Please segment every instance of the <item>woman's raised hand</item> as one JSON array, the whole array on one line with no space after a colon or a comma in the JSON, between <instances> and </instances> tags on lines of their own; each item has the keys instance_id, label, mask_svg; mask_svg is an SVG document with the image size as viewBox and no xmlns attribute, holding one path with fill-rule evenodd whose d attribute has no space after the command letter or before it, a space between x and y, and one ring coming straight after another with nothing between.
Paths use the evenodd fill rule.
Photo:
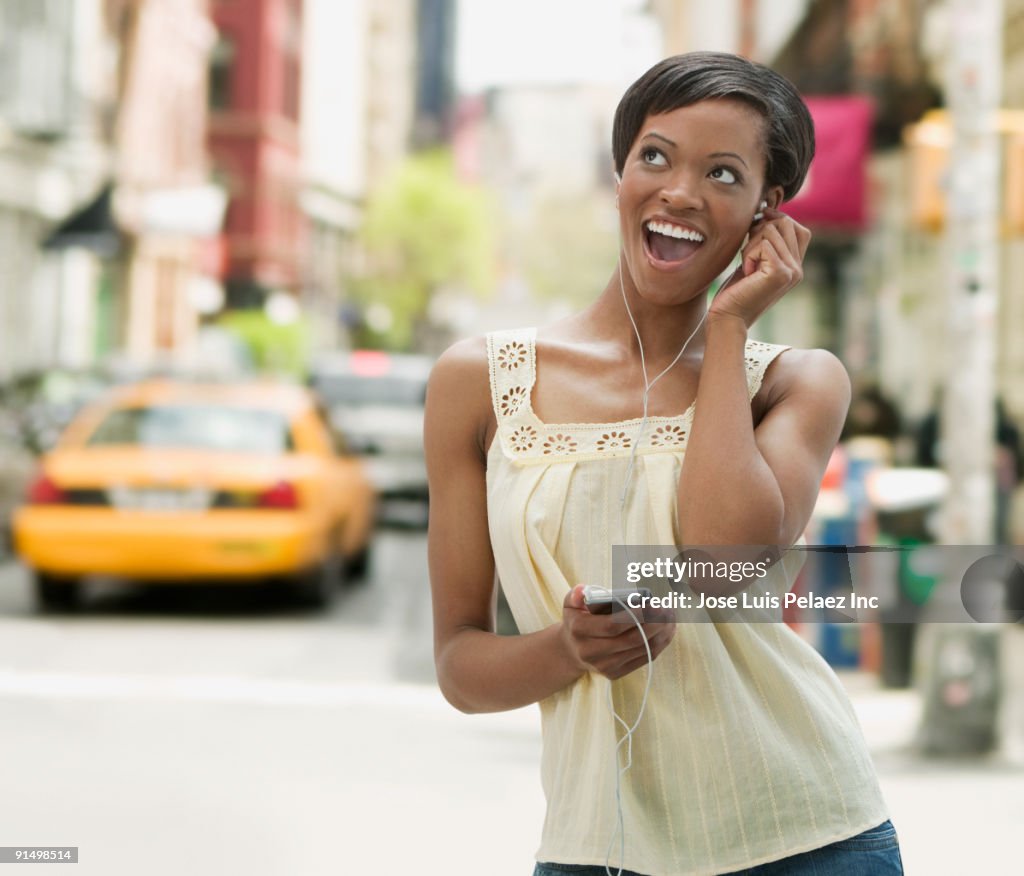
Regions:
<instances>
[{"instance_id":1,"label":"woman's raised hand","mask_svg":"<svg viewBox=\"0 0 1024 876\"><path fill-rule=\"evenodd\" d=\"M811 231L777 209L765 208L763 219L754 224L750 232L748 241L741 253L741 264L713 300L708 313L708 322L723 318L737 318L748 328L767 310L803 279L803 260L811 238Z\"/></svg>"}]
</instances>

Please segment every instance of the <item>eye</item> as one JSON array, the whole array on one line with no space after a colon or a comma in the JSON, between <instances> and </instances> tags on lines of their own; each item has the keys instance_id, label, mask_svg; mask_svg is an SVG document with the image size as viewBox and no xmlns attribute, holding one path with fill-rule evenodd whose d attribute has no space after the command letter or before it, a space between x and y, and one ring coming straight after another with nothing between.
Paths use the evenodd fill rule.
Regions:
<instances>
[{"instance_id":1,"label":"eye","mask_svg":"<svg viewBox=\"0 0 1024 876\"><path fill-rule=\"evenodd\" d=\"M709 175L714 179L730 185L737 183L740 179L738 173L729 168L724 166L720 166L712 170Z\"/></svg>"},{"instance_id":2,"label":"eye","mask_svg":"<svg viewBox=\"0 0 1024 876\"><path fill-rule=\"evenodd\" d=\"M663 166L667 163L664 155L659 149L649 146L642 149L639 157L647 164L657 166Z\"/></svg>"}]
</instances>

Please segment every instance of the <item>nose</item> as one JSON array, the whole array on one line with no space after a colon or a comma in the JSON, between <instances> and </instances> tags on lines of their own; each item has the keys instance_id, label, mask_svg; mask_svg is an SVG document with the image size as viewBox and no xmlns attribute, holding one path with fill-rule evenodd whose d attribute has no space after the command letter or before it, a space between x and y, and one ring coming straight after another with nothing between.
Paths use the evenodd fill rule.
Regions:
<instances>
[{"instance_id":1,"label":"nose","mask_svg":"<svg viewBox=\"0 0 1024 876\"><path fill-rule=\"evenodd\" d=\"M701 192L701 184L703 177L685 168L679 168L666 179L661 191L661 200L667 207L680 210L691 209L697 209L703 205L703 196Z\"/></svg>"}]
</instances>

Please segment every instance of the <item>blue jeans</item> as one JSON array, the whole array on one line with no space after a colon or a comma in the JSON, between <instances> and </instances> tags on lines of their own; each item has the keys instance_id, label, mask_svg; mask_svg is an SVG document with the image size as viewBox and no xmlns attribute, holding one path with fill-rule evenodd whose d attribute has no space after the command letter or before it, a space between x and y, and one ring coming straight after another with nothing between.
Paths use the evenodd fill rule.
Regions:
<instances>
[{"instance_id":1,"label":"blue jeans","mask_svg":"<svg viewBox=\"0 0 1024 876\"><path fill-rule=\"evenodd\" d=\"M732 871L721 876L902 876L903 870L897 835L891 821L887 821L856 836L806 852L739 871ZM533 876L560 876L569 872L581 876L607 876L605 866L537 863ZM631 871L622 870L622 876L641 876ZM610 866L612 875L619 873L616 866Z\"/></svg>"}]
</instances>

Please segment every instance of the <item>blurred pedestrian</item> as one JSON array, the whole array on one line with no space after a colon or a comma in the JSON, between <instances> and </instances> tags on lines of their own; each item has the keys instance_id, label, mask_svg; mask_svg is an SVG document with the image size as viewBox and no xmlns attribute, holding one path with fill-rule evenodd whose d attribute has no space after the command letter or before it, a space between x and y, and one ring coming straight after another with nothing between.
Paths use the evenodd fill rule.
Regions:
<instances>
[{"instance_id":1,"label":"blurred pedestrian","mask_svg":"<svg viewBox=\"0 0 1024 876\"><path fill-rule=\"evenodd\" d=\"M1010 416L1002 399L997 397L994 403L995 423L995 505L994 536L996 544L1012 544L1015 540L1012 528L1012 507L1014 494L1024 472L1024 458L1019 429ZM916 435L916 464L923 467L944 467L944 448L941 429L943 401L943 394L940 389L936 393L933 407L920 423Z\"/></svg>"},{"instance_id":2,"label":"blurred pedestrian","mask_svg":"<svg viewBox=\"0 0 1024 876\"><path fill-rule=\"evenodd\" d=\"M855 388L841 439L846 440L856 437L879 437L895 444L902 432L902 417L894 401L888 397L877 383L867 382Z\"/></svg>"},{"instance_id":3,"label":"blurred pedestrian","mask_svg":"<svg viewBox=\"0 0 1024 876\"><path fill-rule=\"evenodd\" d=\"M800 350L748 340L749 326L799 281L810 233L778 208L801 188L815 147L811 117L792 85L769 69L730 54L696 53L662 60L628 89L615 114L613 148L621 240L618 265L593 305L549 327L498 332L454 345L440 358L429 384L425 433L431 498L429 545L438 679L447 699L465 712L498 711L540 702L544 742L542 774L548 809L535 874L573 873L718 874L901 874L898 844L856 716L837 676L811 647L784 624L756 623L629 624L587 611L583 584L612 587L611 544L792 545L804 530L847 411L850 382L840 362L823 350ZM507 638L494 634L495 571L523 634ZM740 251L740 266L708 305L707 292Z\"/></svg>"},{"instance_id":4,"label":"blurred pedestrian","mask_svg":"<svg viewBox=\"0 0 1024 876\"><path fill-rule=\"evenodd\" d=\"M876 464L890 466L900 455L900 440L902 436L902 417L896 405L875 382L857 382L854 387L851 404L840 439L852 458L872 460Z\"/></svg>"}]
</instances>

